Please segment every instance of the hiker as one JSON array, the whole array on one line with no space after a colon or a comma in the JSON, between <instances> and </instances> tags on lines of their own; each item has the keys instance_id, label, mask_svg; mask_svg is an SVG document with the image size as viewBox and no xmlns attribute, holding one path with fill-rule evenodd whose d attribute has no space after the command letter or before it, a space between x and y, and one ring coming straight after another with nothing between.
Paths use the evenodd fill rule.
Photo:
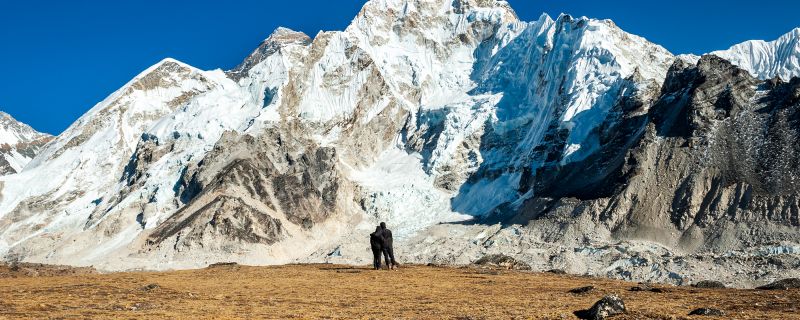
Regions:
<instances>
[{"instance_id":1,"label":"hiker","mask_svg":"<svg viewBox=\"0 0 800 320\"><path fill-rule=\"evenodd\" d=\"M385 222L381 222L380 227L382 230L383 241L382 244L382 248L388 269L397 269L399 266L394 256L393 249L393 239L391 230L387 228Z\"/></svg>"},{"instance_id":2,"label":"hiker","mask_svg":"<svg viewBox=\"0 0 800 320\"><path fill-rule=\"evenodd\" d=\"M384 242L383 237L383 230L379 225L374 232L370 234L370 243L373 255L373 265L375 270L381 270L381 254L383 251L382 243Z\"/></svg>"}]
</instances>

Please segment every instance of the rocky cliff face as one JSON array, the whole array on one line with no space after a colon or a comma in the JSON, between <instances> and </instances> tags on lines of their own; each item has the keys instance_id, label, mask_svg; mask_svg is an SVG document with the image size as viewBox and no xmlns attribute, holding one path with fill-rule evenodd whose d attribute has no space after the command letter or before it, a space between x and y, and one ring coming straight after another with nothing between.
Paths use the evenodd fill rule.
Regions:
<instances>
[{"instance_id":1,"label":"rocky cliff face","mask_svg":"<svg viewBox=\"0 0 800 320\"><path fill-rule=\"evenodd\" d=\"M470 263L491 252L513 255L538 269L561 268L574 272L644 280L680 282L708 276L704 254L720 255L713 263L744 272L752 280L785 273L796 261L798 223L796 137L797 81L772 77L794 75L792 33L772 45L783 48L746 61L732 48L728 58L675 56L661 47L623 31L609 20L542 15L536 22L521 22L506 1L370 0L345 31L320 33L313 38L281 27L232 71L201 71L169 58L150 68L95 107L51 143L20 173L0 178L0 254L29 261L96 266L105 269L197 267L213 262L276 263L303 261L359 263L369 259L363 238L380 219L394 228L400 254L415 262Z\"/></svg>"},{"instance_id":2,"label":"rocky cliff face","mask_svg":"<svg viewBox=\"0 0 800 320\"><path fill-rule=\"evenodd\" d=\"M679 60L670 69L659 97L647 113L627 118L611 125L599 152L583 161L537 173L533 197L522 211L526 218L545 218L568 207L572 215L590 215L615 238L649 240L686 251L707 250L722 252L739 248L776 244L797 238L798 214L797 198L798 150L792 142L797 136L798 78L787 83L780 80L761 81L723 59L711 55L702 57L695 66Z\"/></svg>"},{"instance_id":3,"label":"rocky cliff face","mask_svg":"<svg viewBox=\"0 0 800 320\"><path fill-rule=\"evenodd\" d=\"M0 112L0 175L6 175L16 173L22 170L39 152L45 144L52 140L52 136L37 132L29 126L19 122L4 112Z\"/></svg>"},{"instance_id":4,"label":"rocky cliff face","mask_svg":"<svg viewBox=\"0 0 800 320\"><path fill-rule=\"evenodd\" d=\"M311 141L277 128L270 128L257 137L243 135L230 131L225 133L210 152L196 164L188 166L175 188L176 196L186 205L149 232L142 253L163 252L177 260L190 258L195 251L211 251L226 254L234 253L243 245L275 246L278 242L302 242L304 235L332 221L348 220L346 214L354 208L352 188L339 169L340 161L334 148L322 147ZM152 217L142 216L141 222L144 227Z\"/></svg>"}]
</instances>

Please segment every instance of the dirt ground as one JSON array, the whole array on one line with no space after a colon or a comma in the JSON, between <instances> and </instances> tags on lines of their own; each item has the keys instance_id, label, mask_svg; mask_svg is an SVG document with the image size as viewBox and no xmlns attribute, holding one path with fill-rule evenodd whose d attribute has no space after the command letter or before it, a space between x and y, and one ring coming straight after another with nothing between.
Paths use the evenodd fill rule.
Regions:
<instances>
[{"instance_id":1,"label":"dirt ground","mask_svg":"<svg viewBox=\"0 0 800 320\"><path fill-rule=\"evenodd\" d=\"M75 269L28 265L22 268L0 267L0 319L112 318L117 319L224 319L228 318L269 319L574 319L573 311L588 308L605 294L615 293L623 297L629 312L613 319L714 319L714 317L687 317L689 312L700 307L711 307L725 310L727 319L799 319L800 290L772 291L721 289L697 289L689 287L657 286L665 292L629 291L636 284L619 281L544 273L466 268L445 268L410 265L398 271L374 271L366 267L326 265L295 265L272 267L254 267L226 265L197 270L153 273L145 272L98 274L89 269ZM589 285L597 287L593 292L577 295L566 292L571 289Z\"/></svg>"}]
</instances>

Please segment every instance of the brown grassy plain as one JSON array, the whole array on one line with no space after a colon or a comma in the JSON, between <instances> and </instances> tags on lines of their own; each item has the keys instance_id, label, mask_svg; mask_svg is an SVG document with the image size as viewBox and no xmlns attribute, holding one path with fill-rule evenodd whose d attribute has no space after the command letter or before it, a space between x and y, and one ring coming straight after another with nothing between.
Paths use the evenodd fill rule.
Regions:
<instances>
[{"instance_id":1,"label":"brown grassy plain","mask_svg":"<svg viewBox=\"0 0 800 320\"><path fill-rule=\"evenodd\" d=\"M687 317L689 311L701 307L719 308L727 313L726 319L799 319L800 290L768 291L661 286L663 293L628 291L635 284L612 280L543 273L467 268L445 268L410 265L398 271L373 271L366 267L327 265L294 265L271 267L254 267L230 265L189 271L95 274L89 270L31 266L14 270L0 266L0 319L81 319L85 318L142 319L403 319L574 319L572 311L588 308L605 294L615 293L623 297L629 310L628 314L612 319L715 319L711 317ZM570 288L594 285L595 291L582 295L566 293Z\"/></svg>"}]
</instances>

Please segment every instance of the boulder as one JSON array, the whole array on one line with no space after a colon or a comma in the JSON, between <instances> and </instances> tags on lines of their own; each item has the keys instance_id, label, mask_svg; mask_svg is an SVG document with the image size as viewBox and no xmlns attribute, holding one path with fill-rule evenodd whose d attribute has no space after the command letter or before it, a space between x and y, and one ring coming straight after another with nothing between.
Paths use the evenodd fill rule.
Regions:
<instances>
[{"instance_id":1,"label":"boulder","mask_svg":"<svg viewBox=\"0 0 800 320\"><path fill-rule=\"evenodd\" d=\"M141 288L142 291L152 291L160 288L161 287L157 284L154 283L150 284L149 284Z\"/></svg>"},{"instance_id":2,"label":"boulder","mask_svg":"<svg viewBox=\"0 0 800 320\"><path fill-rule=\"evenodd\" d=\"M590 309L573 312L579 319L594 320L602 320L617 315L626 313L626 309L623 299L616 295L608 295L597 301Z\"/></svg>"},{"instance_id":3,"label":"boulder","mask_svg":"<svg viewBox=\"0 0 800 320\"><path fill-rule=\"evenodd\" d=\"M699 316L723 316L725 315L724 311L718 309L710 308L699 308L689 313L690 316L696 315Z\"/></svg>"},{"instance_id":4,"label":"boulder","mask_svg":"<svg viewBox=\"0 0 800 320\"><path fill-rule=\"evenodd\" d=\"M208 266L207 268L211 269L212 268L229 268L238 267L239 265L238 263L234 262L217 262L219 263L214 263Z\"/></svg>"},{"instance_id":5,"label":"boulder","mask_svg":"<svg viewBox=\"0 0 800 320\"><path fill-rule=\"evenodd\" d=\"M696 283L692 285L692 286L696 288L715 289L719 289L726 288L726 286L722 283L718 281L704 280Z\"/></svg>"},{"instance_id":6,"label":"boulder","mask_svg":"<svg viewBox=\"0 0 800 320\"><path fill-rule=\"evenodd\" d=\"M584 286L586 287L581 287L572 289L568 291L569 293L576 294L583 294L591 292L596 288L593 286Z\"/></svg>"},{"instance_id":7,"label":"boulder","mask_svg":"<svg viewBox=\"0 0 800 320\"><path fill-rule=\"evenodd\" d=\"M788 278L768 284L763 286L757 287L757 289L764 290L783 290L796 289L800 289L800 279L796 278Z\"/></svg>"},{"instance_id":8,"label":"boulder","mask_svg":"<svg viewBox=\"0 0 800 320\"><path fill-rule=\"evenodd\" d=\"M649 291L653 288L652 287L650 284L646 283L638 283L638 285L631 288L630 287L630 291L637 292Z\"/></svg>"},{"instance_id":9,"label":"boulder","mask_svg":"<svg viewBox=\"0 0 800 320\"><path fill-rule=\"evenodd\" d=\"M638 285L631 288L630 287L630 291L637 292L645 292L645 291L657 293L664 293L669 291L667 290L651 286L650 284L644 283L639 283Z\"/></svg>"},{"instance_id":10,"label":"boulder","mask_svg":"<svg viewBox=\"0 0 800 320\"><path fill-rule=\"evenodd\" d=\"M483 267L498 268L510 270L531 270L531 267L527 264L523 262L517 260L509 256L500 254L493 254L491 255L487 255L474 262L474 266L475 265Z\"/></svg>"}]
</instances>

